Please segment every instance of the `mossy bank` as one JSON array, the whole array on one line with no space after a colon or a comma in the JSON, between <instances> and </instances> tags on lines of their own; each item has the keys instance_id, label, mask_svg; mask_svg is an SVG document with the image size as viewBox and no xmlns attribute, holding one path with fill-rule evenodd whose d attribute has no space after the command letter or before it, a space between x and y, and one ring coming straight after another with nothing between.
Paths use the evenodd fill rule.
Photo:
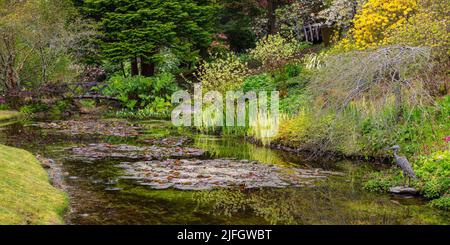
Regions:
<instances>
[{"instance_id":1,"label":"mossy bank","mask_svg":"<svg viewBox=\"0 0 450 245\"><path fill-rule=\"evenodd\" d=\"M14 111L10 111L0 110L0 123L4 121L12 120L13 119L17 118L21 116L21 113Z\"/></svg>"},{"instance_id":2,"label":"mossy bank","mask_svg":"<svg viewBox=\"0 0 450 245\"><path fill-rule=\"evenodd\" d=\"M43 225L64 223L62 215L68 206L68 199L65 193L55 188L50 184L48 174L41 166L37 159L30 153L24 150L8 147L0 144L0 225L25 224L34 224Z\"/></svg>"}]
</instances>

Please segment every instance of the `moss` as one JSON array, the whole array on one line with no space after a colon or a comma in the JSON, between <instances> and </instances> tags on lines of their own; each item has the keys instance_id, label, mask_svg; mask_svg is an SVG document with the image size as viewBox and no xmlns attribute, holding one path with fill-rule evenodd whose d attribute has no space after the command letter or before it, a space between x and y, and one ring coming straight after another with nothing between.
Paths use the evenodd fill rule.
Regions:
<instances>
[{"instance_id":1,"label":"moss","mask_svg":"<svg viewBox=\"0 0 450 245\"><path fill-rule=\"evenodd\" d=\"M62 215L67 208L68 204L68 198L64 193L55 188L50 184L48 175L34 156L29 152L22 150L0 145L0 224L36 224L40 225L49 224L63 224Z\"/></svg>"},{"instance_id":2,"label":"moss","mask_svg":"<svg viewBox=\"0 0 450 245\"><path fill-rule=\"evenodd\" d=\"M430 206L443 210L448 211L450 211L450 196L444 196L442 197L434 200L430 202Z\"/></svg>"},{"instance_id":3,"label":"moss","mask_svg":"<svg viewBox=\"0 0 450 245\"><path fill-rule=\"evenodd\" d=\"M0 121L7 120L8 120L19 117L21 114L19 112L13 111L8 111L0 110Z\"/></svg>"},{"instance_id":4,"label":"moss","mask_svg":"<svg viewBox=\"0 0 450 245\"><path fill-rule=\"evenodd\" d=\"M192 200L193 196L193 192L189 191L178 191L170 189L164 190L153 190L149 191L149 188L138 187L128 190L126 190L122 191L122 194L128 194L138 196L141 198L152 199L156 199L170 201L175 201Z\"/></svg>"}]
</instances>

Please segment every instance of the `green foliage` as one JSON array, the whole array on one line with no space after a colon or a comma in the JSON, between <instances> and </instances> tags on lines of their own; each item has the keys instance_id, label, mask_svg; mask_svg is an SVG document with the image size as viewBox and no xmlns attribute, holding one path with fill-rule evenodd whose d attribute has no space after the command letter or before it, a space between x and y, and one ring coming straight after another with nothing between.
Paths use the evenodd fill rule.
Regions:
<instances>
[{"instance_id":1,"label":"green foliage","mask_svg":"<svg viewBox=\"0 0 450 245\"><path fill-rule=\"evenodd\" d=\"M284 68L285 71L288 77L291 78L296 77L301 75L302 71L302 66L298 64L294 63L288 63Z\"/></svg>"},{"instance_id":2,"label":"green foliage","mask_svg":"<svg viewBox=\"0 0 450 245\"><path fill-rule=\"evenodd\" d=\"M78 37L87 33L82 27L83 23L79 18L70 0L31 0L29 1L0 1L0 37L2 41L0 45L0 77L0 90L27 90L31 91L42 85L50 82L57 83L73 81L78 74L76 63L69 47L78 48L76 44Z\"/></svg>"},{"instance_id":3,"label":"green foliage","mask_svg":"<svg viewBox=\"0 0 450 245\"><path fill-rule=\"evenodd\" d=\"M396 185L401 183L401 175L399 175L399 171L396 169L392 169L384 172L377 172L371 173L368 177L369 181L365 182L363 188L368 191L373 192L388 192L390 188Z\"/></svg>"},{"instance_id":4,"label":"green foliage","mask_svg":"<svg viewBox=\"0 0 450 245\"><path fill-rule=\"evenodd\" d=\"M242 88L244 92L253 91L271 91L276 90L276 85L273 80L271 76L265 73L261 74L247 77L244 81Z\"/></svg>"},{"instance_id":5,"label":"green foliage","mask_svg":"<svg viewBox=\"0 0 450 245\"><path fill-rule=\"evenodd\" d=\"M422 187L422 191L425 197L430 198L437 198L441 196L446 194L450 194L450 151L444 151L442 152L435 152L429 156L425 156L421 157L417 163L416 173L419 178L424 181L424 185Z\"/></svg>"},{"instance_id":6,"label":"green foliage","mask_svg":"<svg viewBox=\"0 0 450 245\"><path fill-rule=\"evenodd\" d=\"M141 58L141 62L153 64L157 61L157 56L161 47L174 47L180 54L184 58L196 53L199 48L205 48L210 44L211 28L214 21L215 5L213 1L205 0L200 1L186 0L169 1L161 0L144 1L138 0L115 1L105 0L86 0L81 7L82 11L89 17L91 17L98 21L103 36L101 42L102 51L106 57L116 62L128 61L137 57Z\"/></svg>"},{"instance_id":7,"label":"green foliage","mask_svg":"<svg viewBox=\"0 0 450 245\"><path fill-rule=\"evenodd\" d=\"M0 110L9 110L10 108L11 107L7 104L0 104Z\"/></svg>"},{"instance_id":8,"label":"green foliage","mask_svg":"<svg viewBox=\"0 0 450 245\"><path fill-rule=\"evenodd\" d=\"M48 111L49 109L49 107L47 105L43 104L28 104L30 105L25 105L20 108L19 110L22 114L27 115L31 115L35 113Z\"/></svg>"},{"instance_id":9,"label":"green foliage","mask_svg":"<svg viewBox=\"0 0 450 245\"><path fill-rule=\"evenodd\" d=\"M204 62L199 68L197 74L199 80L202 84L204 89L207 91L218 91L224 93L230 90L233 90L241 87L245 79L248 74L248 69L246 63L244 63L235 55L230 53L220 58L216 57L212 61L208 62Z\"/></svg>"},{"instance_id":10,"label":"green foliage","mask_svg":"<svg viewBox=\"0 0 450 245\"><path fill-rule=\"evenodd\" d=\"M310 99L308 95L306 94L305 94L304 90L298 89L291 89L290 91L289 89L287 96L281 99L280 102L280 111L289 115L295 115L299 112L301 108L303 108L307 106Z\"/></svg>"},{"instance_id":11,"label":"green foliage","mask_svg":"<svg viewBox=\"0 0 450 245\"><path fill-rule=\"evenodd\" d=\"M258 41L255 48L250 51L250 55L256 60L260 61L264 65L273 65L283 60L288 59L292 57L300 50L308 46L307 44L299 43L296 39L292 38L288 39L283 37L279 34L271 35Z\"/></svg>"},{"instance_id":12,"label":"green foliage","mask_svg":"<svg viewBox=\"0 0 450 245\"><path fill-rule=\"evenodd\" d=\"M436 199L430 202L430 206L447 211L450 211L450 196L443 196L443 197Z\"/></svg>"},{"instance_id":13,"label":"green foliage","mask_svg":"<svg viewBox=\"0 0 450 245\"><path fill-rule=\"evenodd\" d=\"M255 46L256 36L251 29L252 27L252 20L258 15L262 14L262 10L257 1L249 0L221 0L222 8L220 8L218 18L219 18L218 27L226 35L228 44L229 44L232 51L241 53Z\"/></svg>"},{"instance_id":14,"label":"green foliage","mask_svg":"<svg viewBox=\"0 0 450 245\"><path fill-rule=\"evenodd\" d=\"M148 106L159 109L161 104L165 104L170 101L170 96L179 89L174 81L174 77L170 74L165 73L156 76L147 78L142 76L126 77L126 78L119 76L112 77L108 82L106 87L102 91L105 95L115 97L120 100L122 105L130 110L147 108Z\"/></svg>"},{"instance_id":15,"label":"green foliage","mask_svg":"<svg viewBox=\"0 0 450 245\"><path fill-rule=\"evenodd\" d=\"M117 111L111 114L111 116L122 118L134 119L138 119L140 120L158 118L165 119L169 119L171 114L172 104L165 99L158 97L144 108L135 110L124 109Z\"/></svg>"}]
</instances>

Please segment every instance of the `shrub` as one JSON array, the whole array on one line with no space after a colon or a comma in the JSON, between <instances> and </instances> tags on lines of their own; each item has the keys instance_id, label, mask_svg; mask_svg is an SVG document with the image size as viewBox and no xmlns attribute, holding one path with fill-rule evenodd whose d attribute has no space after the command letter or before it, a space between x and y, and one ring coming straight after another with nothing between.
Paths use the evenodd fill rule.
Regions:
<instances>
[{"instance_id":1,"label":"shrub","mask_svg":"<svg viewBox=\"0 0 450 245\"><path fill-rule=\"evenodd\" d=\"M179 89L174 81L174 77L170 74L164 73L153 77L144 77L140 76L128 77L116 76L111 78L108 82L106 87L101 91L104 95L116 97L120 101L123 106L131 110L134 109L142 109L158 100L162 99L168 101L173 93Z\"/></svg>"},{"instance_id":2,"label":"shrub","mask_svg":"<svg viewBox=\"0 0 450 245\"><path fill-rule=\"evenodd\" d=\"M9 110L10 109L9 105L8 105L4 103L0 103L0 110Z\"/></svg>"},{"instance_id":3,"label":"shrub","mask_svg":"<svg viewBox=\"0 0 450 245\"><path fill-rule=\"evenodd\" d=\"M20 108L19 110L22 114L26 115L30 115L35 113L48 111L50 109L47 105L43 104L28 104L30 105L25 105Z\"/></svg>"},{"instance_id":4,"label":"shrub","mask_svg":"<svg viewBox=\"0 0 450 245\"><path fill-rule=\"evenodd\" d=\"M363 5L362 10L357 13L354 19L354 25L351 31L350 39L346 38L338 46L347 50L355 48L360 49L374 48L386 43L385 34L388 30L396 28L406 23L409 16L417 10L417 0L394 0L390 1L380 0L368 0L368 2Z\"/></svg>"},{"instance_id":5,"label":"shrub","mask_svg":"<svg viewBox=\"0 0 450 245\"><path fill-rule=\"evenodd\" d=\"M300 89L293 89L289 91L288 92L287 96L280 100L280 111L289 115L296 115L301 109L302 108L306 107L309 100L310 99L308 95L304 93L304 91Z\"/></svg>"},{"instance_id":6,"label":"shrub","mask_svg":"<svg viewBox=\"0 0 450 245\"><path fill-rule=\"evenodd\" d=\"M200 82L202 83L204 90L209 91L213 90L218 91L223 93L229 90L234 90L241 87L244 80L248 73L247 65L239 59L236 55L232 54L228 54L221 58L216 57L210 62L204 62L199 68L197 72L197 76Z\"/></svg>"},{"instance_id":7,"label":"shrub","mask_svg":"<svg viewBox=\"0 0 450 245\"><path fill-rule=\"evenodd\" d=\"M270 35L258 41L256 47L250 51L250 55L255 59L259 61L264 65L272 65L278 63L279 61L287 59L291 57L295 54L299 47L299 43L294 39L289 39L282 37L279 33L274 35Z\"/></svg>"},{"instance_id":8,"label":"shrub","mask_svg":"<svg viewBox=\"0 0 450 245\"><path fill-rule=\"evenodd\" d=\"M417 167L416 172L417 176L425 182L422 188L422 191L425 197L430 198L437 198L445 194L450 194L450 151L446 151L442 152L435 152L429 156L425 156L421 157L417 163Z\"/></svg>"},{"instance_id":9,"label":"shrub","mask_svg":"<svg viewBox=\"0 0 450 245\"><path fill-rule=\"evenodd\" d=\"M389 182L382 179L371 179L364 184L364 189L371 192L387 192L392 186L393 185Z\"/></svg>"},{"instance_id":10,"label":"shrub","mask_svg":"<svg viewBox=\"0 0 450 245\"><path fill-rule=\"evenodd\" d=\"M242 88L244 92L253 91L269 91L276 90L276 86L270 75L269 75L265 73L263 74L256 75L248 77L244 80L244 82Z\"/></svg>"},{"instance_id":11,"label":"shrub","mask_svg":"<svg viewBox=\"0 0 450 245\"><path fill-rule=\"evenodd\" d=\"M388 192L390 188L396 185L401 183L401 176L399 173L398 169L394 168L383 172L375 172L370 174L368 178L369 179L368 181L364 183L363 188L368 191L373 192Z\"/></svg>"},{"instance_id":12,"label":"shrub","mask_svg":"<svg viewBox=\"0 0 450 245\"><path fill-rule=\"evenodd\" d=\"M430 206L447 211L450 211L450 196L445 196L438 199L436 199L430 202Z\"/></svg>"},{"instance_id":13,"label":"shrub","mask_svg":"<svg viewBox=\"0 0 450 245\"><path fill-rule=\"evenodd\" d=\"M436 55L443 56L448 56L450 52L448 48L450 44L450 35L447 29L450 18L448 14L450 7L447 0L420 0L419 3L417 13L412 16L403 24L388 30L386 34L386 38L385 42L388 44L400 44L414 46L428 46L436 49Z\"/></svg>"}]
</instances>

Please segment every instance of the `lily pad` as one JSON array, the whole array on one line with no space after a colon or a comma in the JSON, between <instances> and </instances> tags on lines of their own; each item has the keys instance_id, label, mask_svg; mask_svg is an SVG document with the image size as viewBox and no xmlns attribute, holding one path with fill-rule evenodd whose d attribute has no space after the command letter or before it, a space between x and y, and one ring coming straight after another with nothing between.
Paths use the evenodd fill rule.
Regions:
<instances>
[{"instance_id":1,"label":"lily pad","mask_svg":"<svg viewBox=\"0 0 450 245\"><path fill-rule=\"evenodd\" d=\"M197 159L168 159L161 161L157 160L134 162L126 162L119 165L127 174L121 178L136 179L138 184L149 187L153 189L164 189L173 188L183 190L207 190L215 188L229 188L236 187L246 189L252 188L271 187L276 188L314 186L314 182L325 179L328 175L339 175L339 173L315 169L286 168L273 165L264 164L254 161L252 162L227 159L201 160Z\"/></svg>"},{"instance_id":2,"label":"lily pad","mask_svg":"<svg viewBox=\"0 0 450 245\"><path fill-rule=\"evenodd\" d=\"M147 160L171 158L190 158L203 156L205 152L199 149L182 147L170 147L148 146L137 146L121 144L117 145L102 143L98 144L90 144L85 146L70 148L72 154L71 158L79 158L90 161L108 158L143 160Z\"/></svg>"},{"instance_id":3,"label":"lily pad","mask_svg":"<svg viewBox=\"0 0 450 245\"><path fill-rule=\"evenodd\" d=\"M110 136L119 136L124 137L135 136L139 135L139 131L141 128L130 123L126 121L108 120L70 120L68 121L40 122L34 125L35 126L46 129L51 129L56 130L60 132L74 135L87 134L101 135Z\"/></svg>"}]
</instances>

